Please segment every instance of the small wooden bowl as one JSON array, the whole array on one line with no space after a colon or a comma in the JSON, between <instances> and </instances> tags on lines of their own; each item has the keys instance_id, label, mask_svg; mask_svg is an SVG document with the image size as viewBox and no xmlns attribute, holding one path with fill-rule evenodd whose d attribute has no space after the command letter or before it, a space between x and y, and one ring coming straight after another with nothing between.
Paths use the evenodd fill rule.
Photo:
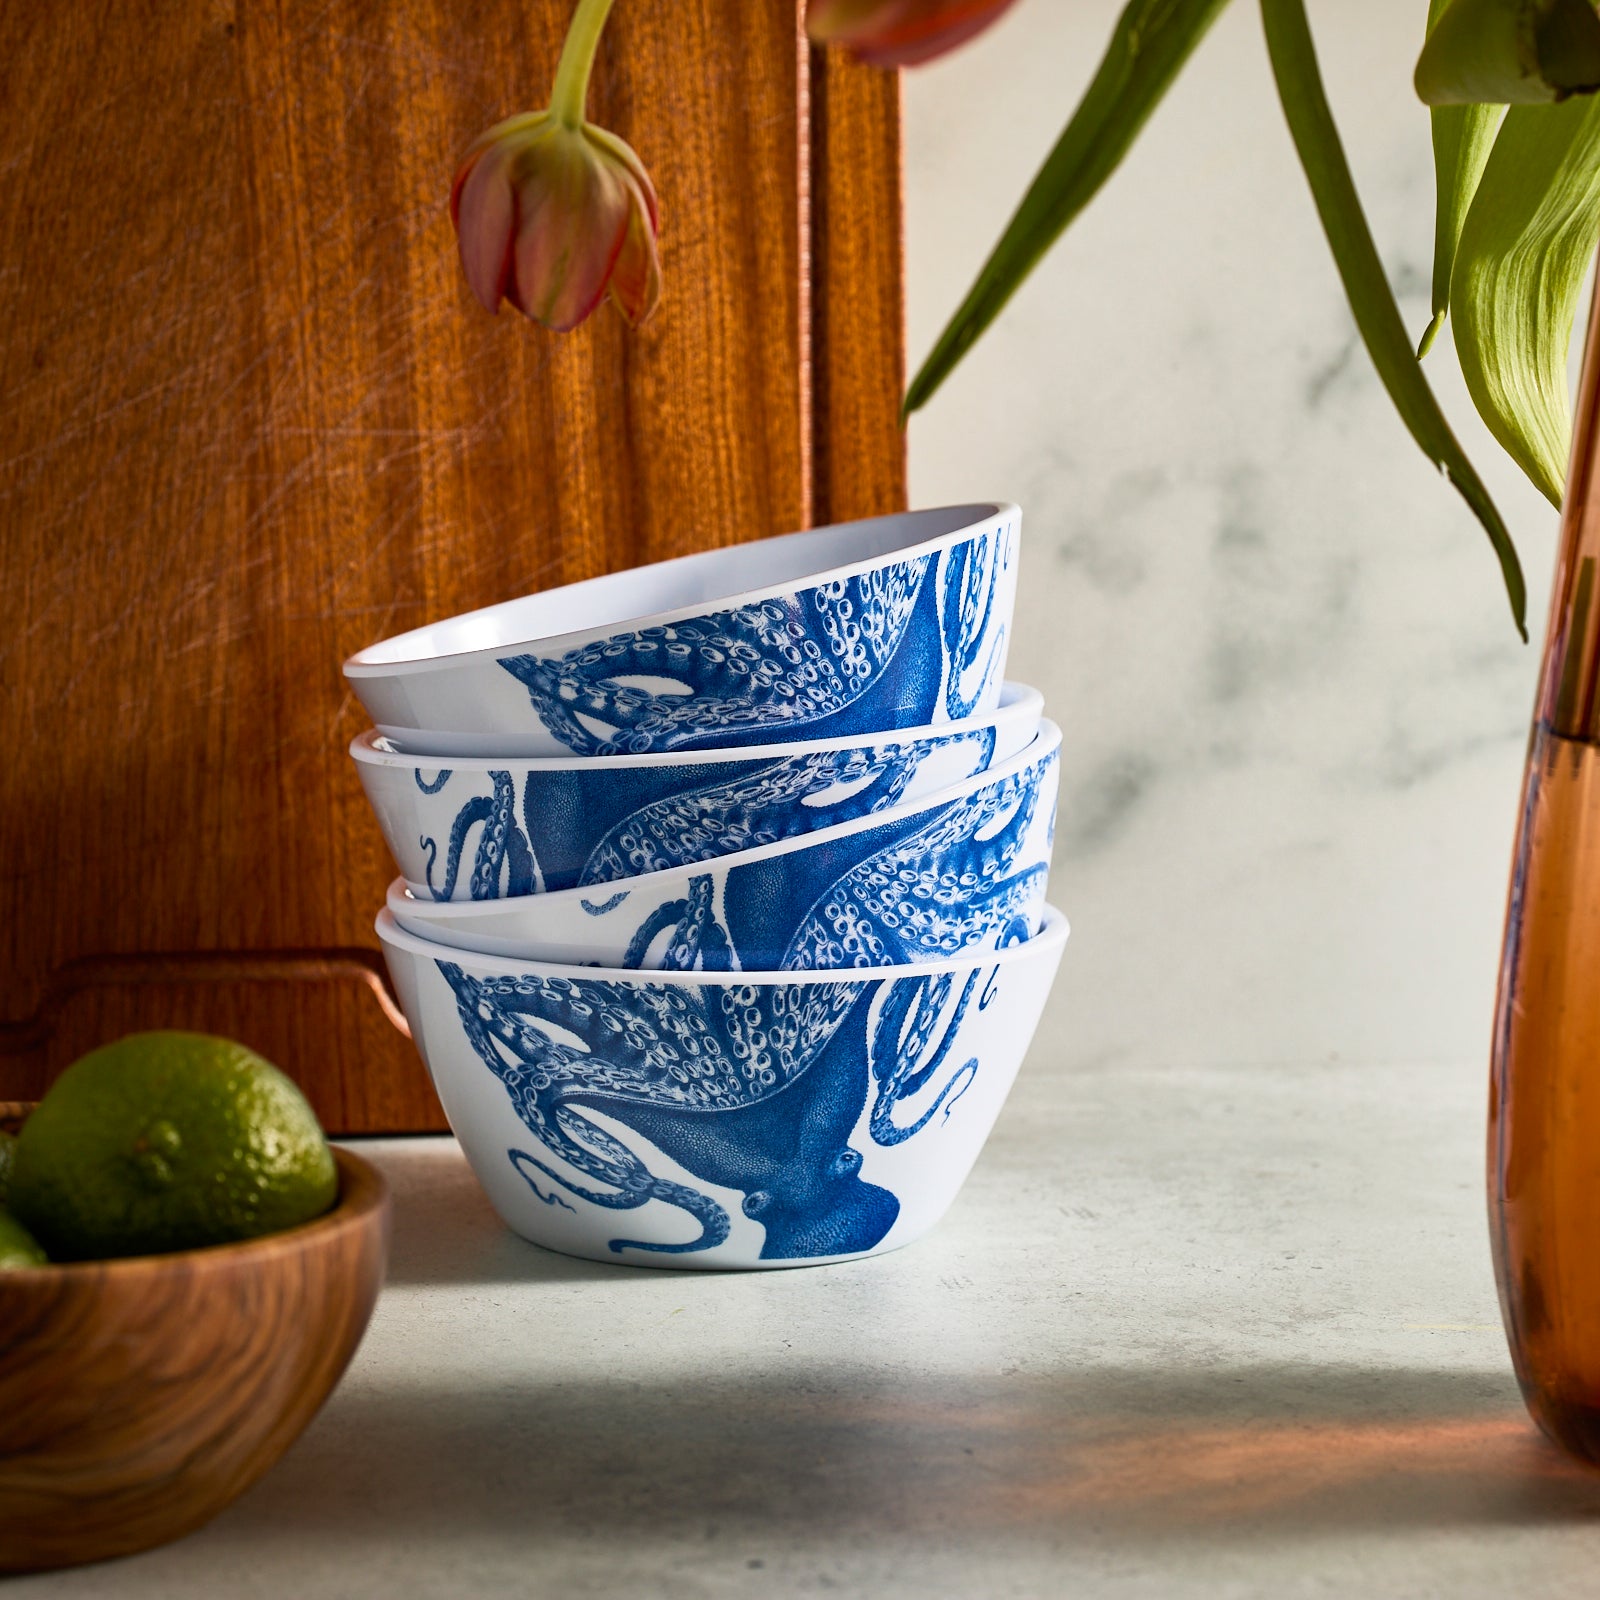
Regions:
<instances>
[{"instance_id":1,"label":"small wooden bowl","mask_svg":"<svg viewBox=\"0 0 1600 1600\"><path fill-rule=\"evenodd\" d=\"M174 1254L0 1271L0 1573L63 1567L129 1554L178 1538L206 1522L264 1473L300 1434L335 1386L361 1339L383 1279L389 1239L390 1196L383 1176L358 1157L337 1149L340 1195L332 1211L299 1228L249 1241ZM0 1106L0 1126L15 1122L23 1107Z\"/></svg>"}]
</instances>

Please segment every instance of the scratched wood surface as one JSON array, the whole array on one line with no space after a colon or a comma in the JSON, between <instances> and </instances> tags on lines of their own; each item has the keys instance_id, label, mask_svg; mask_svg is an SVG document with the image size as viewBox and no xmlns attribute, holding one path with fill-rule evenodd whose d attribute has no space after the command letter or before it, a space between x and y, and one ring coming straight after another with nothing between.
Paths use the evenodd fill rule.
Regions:
<instances>
[{"instance_id":1,"label":"scratched wood surface","mask_svg":"<svg viewBox=\"0 0 1600 1600\"><path fill-rule=\"evenodd\" d=\"M0 741L0 1099L32 1097L80 1051L136 1027L202 1027L251 1042L300 1080L330 1129L361 1132L442 1126L436 1102L386 992L371 923L392 868L344 750L364 722L338 675L351 650L422 621L602 571L903 504L898 101L895 80L812 56L800 37L796 0L700 0L616 7L596 72L590 113L638 147L661 191L666 299L651 325L631 336L610 307L565 339L475 308L460 278L443 203L458 153L484 125L544 101L567 0L185 0L163 7L104 0L84 7L0 7L0 581Z\"/></svg>"},{"instance_id":2,"label":"scratched wood surface","mask_svg":"<svg viewBox=\"0 0 1600 1600\"><path fill-rule=\"evenodd\" d=\"M811 340L817 354L812 381L812 516L817 523L850 520L904 505L906 476L905 436L897 412L904 365L902 173L898 134L900 111L898 74L864 70L832 50L813 54L810 103L812 190L821 198L811 217L812 265L810 276ZM885 404L888 373L895 374L892 403Z\"/></svg>"}]
</instances>

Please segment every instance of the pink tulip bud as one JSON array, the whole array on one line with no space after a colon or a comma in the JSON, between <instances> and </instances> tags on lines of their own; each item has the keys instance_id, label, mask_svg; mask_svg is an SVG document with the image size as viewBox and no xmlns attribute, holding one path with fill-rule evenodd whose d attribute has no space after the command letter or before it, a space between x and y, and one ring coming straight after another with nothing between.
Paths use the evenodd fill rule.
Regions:
<instances>
[{"instance_id":1,"label":"pink tulip bud","mask_svg":"<svg viewBox=\"0 0 1600 1600\"><path fill-rule=\"evenodd\" d=\"M631 326L648 318L660 297L661 277L657 246L659 218L655 189L635 152L621 139L584 121L568 122L547 111L512 117L476 140L456 176L449 203L465 275L476 298L493 313L503 299L534 320L563 333L585 321L608 292Z\"/></svg>"},{"instance_id":2,"label":"pink tulip bud","mask_svg":"<svg viewBox=\"0 0 1600 1600\"><path fill-rule=\"evenodd\" d=\"M814 42L842 45L859 60L877 67L895 68L920 64L959 46L998 19L1014 0L809 0L806 31Z\"/></svg>"}]
</instances>

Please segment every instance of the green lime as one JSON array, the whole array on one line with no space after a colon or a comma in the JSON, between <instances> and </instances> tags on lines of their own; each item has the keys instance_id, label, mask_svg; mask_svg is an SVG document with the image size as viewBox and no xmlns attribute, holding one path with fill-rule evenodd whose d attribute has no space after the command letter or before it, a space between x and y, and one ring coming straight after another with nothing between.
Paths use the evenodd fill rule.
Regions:
<instances>
[{"instance_id":1,"label":"green lime","mask_svg":"<svg viewBox=\"0 0 1600 1600\"><path fill-rule=\"evenodd\" d=\"M47 1264L46 1254L33 1237L4 1207L0 1205L0 1271L13 1268L37 1266Z\"/></svg>"},{"instance_id":2,"label":"green lime","mask_svg":"<svg viewBox=\"0 0 1600 1600\"><path fill-rule=\"evenodd\" d=\"M12 1163L15 1145L15 1136L0 1129L0 1206L6 1205L9 1189Z\"/></svg>"},{"instance_id":3,"label":"green lime","mask_svg":"<svg viewBox=\"0 0 1600 1600\"><path fill-rule=\"evenodd\" d=\"M80 1058L61 1075L23 1125L13 1158L10 1201L13 1211L56 1261L167 1252L254 1237L306 1222L331 1207L338 1187L333 1157L314 1114L295 1084L262 1057L232 1040L185 1032L149 1032L126 1037Z\"/></svg>"}]
</instances>

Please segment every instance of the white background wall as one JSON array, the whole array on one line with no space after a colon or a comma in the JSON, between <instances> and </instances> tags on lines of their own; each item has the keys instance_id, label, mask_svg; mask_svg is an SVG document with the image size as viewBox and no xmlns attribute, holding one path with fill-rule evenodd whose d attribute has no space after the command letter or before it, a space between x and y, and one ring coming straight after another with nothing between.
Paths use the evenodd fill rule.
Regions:
<instances>
[{"instance_id":1,"label":"white background wall","mask_svg":"<svg viewBox=\"0 0 1600 1600\"><path fill-rule=\"evenodd\" d=\"M1009 496L1025 508L1023 587L1010 673L1040 686L1066 738L1054 895L1075 930L1047 1025L1054 1061L1461 1060L1485 1059L1511 835L1553 556L1556 516L1501 455L1470 412L1446 333L1427 364L1437 391L1517 536L1529 580L1534 646L1516 640L1492 555L1475 520L1408 439L1359 344L1275 100L1256 7L1240 0L1206 40L1122 169L911 429L913 503ZM1121 0L1025 0L966 51L906 75L910 351L913 367L933 342L1094 69ZM1383 256L1412 329L1425 325L1433 231L1428 121L1408 85L1425 0L1320 0L1310 10L1330 94Z\"/></svg>"}]
</instances>

